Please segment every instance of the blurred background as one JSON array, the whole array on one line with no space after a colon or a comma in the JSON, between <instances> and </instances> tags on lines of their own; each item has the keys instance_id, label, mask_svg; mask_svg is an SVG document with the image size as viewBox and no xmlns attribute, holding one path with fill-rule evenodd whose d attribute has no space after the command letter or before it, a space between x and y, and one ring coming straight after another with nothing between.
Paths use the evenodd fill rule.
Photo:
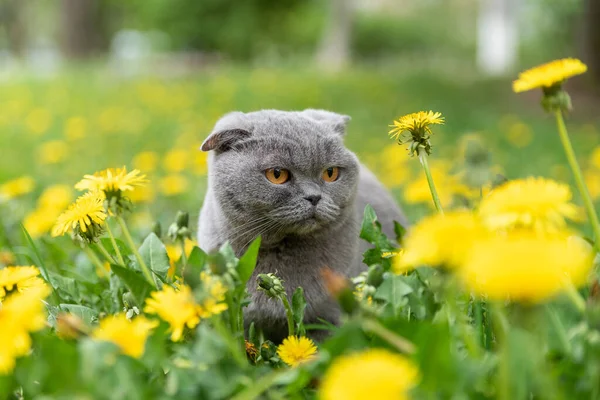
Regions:
<instances>
[{"instance_id":1,"label":"blurred background","mask_svg":"<svg viewBox=\"0 0 600 400\"><path fill-rule=\"evenodd\" d=\"M388 126L397 116L420 110L442 111L448 123L436 131L431 165L445 204L461 205L497 174L512 178L538 174L569 182L570 178L553 120L539 108L540 93L515 94L510 86L520 70L561 57L579 57L591 67L589 72L568 82L575 108L567 120L593 196L600 198L599 104L596 94L600 84L600 0L64 0L51 2L39 0L0 0L0 207L8 208L15 224L22 219L33 237L43 236L53 224L57 214L76 196L71 186L85 174L109 167L140 168L153 182L133 199L138 205L133 218L140 230L147 230L155 219L167 224L179 208L196 215L206 186L206 155L197 150L221 114L234 110L323 108L352 116L347 142L408 208L412 221L430 211L431 203L426 183L416 161L387 137ZM464 153L475 148L480 176L469 175Z\"/></svg>"}]
</instances>

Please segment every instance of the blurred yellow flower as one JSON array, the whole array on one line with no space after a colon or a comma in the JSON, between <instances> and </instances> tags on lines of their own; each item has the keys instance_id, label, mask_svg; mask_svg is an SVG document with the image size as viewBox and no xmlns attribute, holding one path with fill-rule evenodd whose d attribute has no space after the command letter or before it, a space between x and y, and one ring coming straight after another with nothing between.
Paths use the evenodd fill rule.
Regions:
<instances>
[{"instance_id":1,"label":"blurred yellow flower","mask_svg":"<svg viewBox=\"0 0 600 400\"><path fill-rule=\"evenodd\" d=\"M147 185L145 186L139 187L132 191L129 195L129 199L134 203L150 203L154 200L156 196L155 191L152 185Z\"/></svg>"},{"instance_id":2,"label":"blurred yellow flower","mask_svg":"<svg viewBox=\"0 0 600 400\"><path fill-rule=\"evenodd\" d=\"M24 217L23 222L24 227L32 238L37 238L49 232L55 224L58 216L61 214L61 210L55 210L35 209L30 212Z\"/></svg>"},{"instance_id":3,"label":"blurred yellow flower","mask_svg":"<svg viewBox=\"0 0 600 400\"><path fill-rule=\"evenodd\" d=\"M0 250L0 264L9 265L14 263L16 259L13 253L7 250Z\"/></svg>"},{"instance_id":4,"label":"blurred yellow flower","mask_svg":"<svg viewBox=\"0 0 600 400\"><path fill-rule=\"evenodd\" d=\"M29 290L12 294L3 301L0 306L0 344L0 375L10 373L14 367L16 358L26 355L29 351L31 347L31 339L28 333L40 330L45 326L46 322L45 306L42 300L49 295L50 289L45 285L33 288Z\"/></svg>"},{"instance_id":5,"label":"blurred yellow flower","mask_svg":"<svg viewBox=\"0 0 600 400\"><path fill-rule=\"evenodd\" d=\"M409 269L422 265L456 267L461 265L468 250L475 241L485 238L489 233L478 218L470 212L449 212L444 215L438 214L424 218L409 231L404 240L404 253L394 259L393 272L402 273Z\"/></svg>"},{"instance_id":6,"label":"blurred yellow flower","mask_svg":"<svg viewBox=\"0 0 600 400\"><path fill-rule=\"evenodd\" d=\"M171 174L166 176L159 180L158 186L161 193L166 196L175 196L183 193L187 191L189 185L188 180L185 176L177 174Z\"/></svg>"},{"instance_id":7,"label":"blurred yellow flower","mask_svg":"<svg viewBox=\"0 0 600 400\"><path fill-rule=\"evenodd\" d=\"M470 290L494 300L541 301L560 293L567 284L582 285L592 267L593 253L591 246L581 238L553 235L539 236L533 232L521 231L493 237L478 241L470 251L465 262L459 270L459 274Z\"/></svg>"},{"instance_id":8,"label":"blurred yellow flower","mask_svg":"<svg viewBox=\"0 0 600 400\"><path fill-rule=\"evenodd\" d=\"M530 69L520 73L518 79L513 82L513 91L517 93L530 90L537 88L548 88L561 83L568 78L585 73L588 67L578 59L568 58L556 60Z\"/></svg>"},{"instance_id":9,"label":"blurred yellow flower","mask_svg":"<svg viewBox=\"0 0 600 400\"><path fill-rule=\"evenodd\" d=\"M342 400L385 399L406 400L410 398L408 391L419 382L419 370L410 360L398 354L382 349L376 348L357 353L341 356L335 359L325 374L319 390L319 400Z\"/></svg>"},{"instance_id":10,"label":"blurred yellow flower","mask_svg":"<svg viewBox=\"0 0 600 400\"><path fill-rule=\"evenodd\" d=\"M189 155L188 151L179 149L172 149L165 154L163 162L163 165L166 171L170 172L175 173L181 172L185 170L188 163Z\"/></svg>"},{"instance_id":11,"label":"blurred yellow flower","mask_svg":"<svg viewBox=\"0 0 600 400\"><path fill-rule=\"evenodd\" d=\"M411 114L405 115L394 121L390 127L392 128L389 132L390 138L398 139L403 132L408 131L412 133L426 133L431 134L431 130L428 125L440 124L444 124L444 118L441 113L430 111L421 111Z\"/></svg>"},{"instance_id":12,"label":"blurred yellow flower","mask_svg":"<svg viewBox=\"0 0 600 400\"><path fill-rule=\"evenodd\" d=\"M30 281L39 275L39 271L37 267L33 266L10 266L0 269L0 303L7 293L15 289L20 292L29 287L33 282L34 286L37 282Z\"/></svg>"},{"instance_id":13,"label":"blurred yellow flower","mask_svg":"<svg viewBox=\"0 0 600 400\"><path fill-rule=\"evenodd\" d=\"M198 150L200 146L196 146L198 147L194 147L194 150L192 162L192 170L195 175L199 176L203 176L207 174L208 167L207 164L207 159L208 153Z\"/></svg>"},{"instance_id":14,"label":"blurred yellow flower","mask_svg":"<svg viewBox=\"0 0 600 400\"><path fill-rule=\"evenodd\" d=\"M131 191L137 187L144 186L148 181L145 176L139 170L135 169L128 173L126 167L121 168L109 168L103 171L97 172L92 175L84 175L84 178L75 185L75 188L79 190L102 191L108 196L116 192Z\"/></svg>"},{"instance_id":15,"label":"blurred yellow flower","mask_svg":"<svg viewBox=\"0 0 600 400\"><path fill-rule=\"evenodd\" d=\"M153 151L144 151L137 154L133 159L132 163L134 167L139 170L147 172L151 172L155 171L157 166L159 157L157 153Z\"/></svg>"},{"instance_id":16,"label":"blurred yellow flower","mask_svg":"<svg viewBox=\"0 0 600 400\"><path fill-rule=\"evenodd\" d=\"M198 312L201 318L208 318L214 315L217 315L228 309L225 296L226 296L227 289L218 278L203 271L200 276L204 291L204 295L199 304Z\"/></svg>"},{"instance_id":17,"label":"blurred yellow flower","mask_svg":"<svg viewBox=\"0 0 600 400\"><path fill-rule=\"evenodd\" d=\"M81 139L86 136L87 128L87 121L84 117L75 116L67 119L64 125L64 135L66 139L71 141Z\"/></svg>"},{"instance_id":18,"label":"blurred yellow flower","mask_svg":"<svg viewBox=\"0 0 600 400\"><path fill-rule=\"evenodd\" d=\"M178 341L182 338L184 327L193 328L200 322L200 307L196 302L189 286L185 285L181 285L178 291L168 285L164 285L161 291L152 292L150 297L146 301L144 312L158 315L161 319L169 323L172 333L171 338L174 341Z\"/></svg>"},{"instance_id":19,"label":"blurred yellow flower","mask_svg":"<svg viewBox=\"0 0 600 400\"><path fill-rule=\"evenodd\" d=\"M52 117L51 113L47 110L43 108L36 108L31 111L27 116L25 120L26 127L30 130L29 131L35 134L40 135L46 132L49 128L52 122Z\"/></svg>"},{"instance_id":20,"label":"blurred yellow flower","mask_svg":"<svg viewBox=\"0 0 600 400\"><path fill-rule=\"evenodd\" d=\"M593 200L597 200L600 196L600 170L594 169L590 169L584 172L584 177L589 193Z\"/></svg>"},{"instance_id":21,"label":"blurred yellow flower","mask_svg":"<svg viewBox=\"0 0 600 400\"><path fill-rule=\"evenodd\" d=\"M103 205L104 199L100 192L88 192L78 198L75 203L71 204L66 211L59 216L52 230L52 236L61 236L68 232L73 232L77 234L81 234L91 241L95 239L101 230L101 228L107 216Z\"/></svg>"},{"instance_id":22,"label":"blurred yellow flower","mask_svg":"<svg viewBox=\"0 0 600 400\"><path fill-rule=\"evenodd\" d=\"M112 342L118 346L123 353L134 358L139 358L143 355L146 341L154 328L158 325L157 321L152 321L147 319L143 316L138 316L129 321L124 312L119 314L109 316L100 321L99 325L92 333L92 337L99 340Z\"/></svg>"},{"instance_id":23,"label":"blurred yellow flower","mask_svg":"<svg viewBox=\"0 0 600 400\"><path fill-rule=\"evenodd\" d=\"M460 182L459 176L451 175L446 164L438 162L439 163L432 163L430 168L432 177L436 185L437 190L442 206L447 207L452 203L454 196L460 194L467 195L471 193L470 189L464 184ZM404 192L404 198L409 204L424 203L434 208L434 206L428 182L425 174L420 174L416 179L406 185Z\"/></svg>"},{"instance_id":24,"label":"blurred yellow flower","mask_svg":"<svg viewBox=\"0 0 600 400\"><path fill-rule=\"evenodd\" d=\"M540 231L554 232L564 229L566 225L565 218L576 220L581 219L581 211L571 202L572 198L571 190L567 185L543 178L530 177L525 179L510 181L493 190L480 204L479 213L487 226L491 229L506 229L518 227L525 227Z\"/></svg>"},{"instance_id":25,"label":"blurred yellow flower","mask_svg":"<svg viewBox=\"0 0 600 400\"><path fill-rule=\"evenodd\" d=\"M514 147L521 148L525 147L531 143L533 139L533 132L531 128L526 124L520 121L514 123L510 126L506 132L506 136L508 140Z\"/></svg>"},{"instance_id":26,"label":"blurred yellow flower","mask_svg":"<svg viewBox=\"0 0 600 400\"><path fill-rule=\"evenodd\" d=\"M28 193L32 191L35 185L34 179L29 176L23 176L16 179L11 180L4 183L0 184L0 201L5 200L9 200Z\"/></svg>"},{"instance_id":27,"label":"blurred yellow flower","mask_svg":"<svg viewBox=\"0 0 600 400\"><path fill-rule=\"evenodd\" d=\"M375 164L375 168L378 176L386 187L391 188L405 184L410 178L411 174L409 163L409 159L404 153L396 144L385 146L381 154L376 157Z\"/></svg>"},{"instance_id":28,"label":"blurred yellow flower","mask_svg":"<svg viewBox=\"0 0 600 400\"><path fill-rule=\"evenodd\" d=\"M173 278L175 272L176 266L176 262L179 261L182 255L182 249L180 245L170 244L165 245L170 262L170 267L167 274L170 278ZM197 244L195 240L191 240L186 238L184 244L186 256L188 257L193 249Z\"/></svg>"},{"instance_id":29,"label":"blurred yellow flower","mask_svg":"<svg viewBox=\"0 0 600 400\"><path fill-rule=\"evenodd\" d=\"M69 204L72 200L72 189L66 185L53 185L46 188L39 197L37 203L37 208L28 213L24 218L23 223L27 231L32 237L36 238L50 231L54 225L58 217Z\"/></svg>"},{"instance_id":30,"label":"blurred yellow flower","mask_svg":"<svg viewBox=\"0 0 600 400\"><path fill-rule=\"evenodd\" d=\"M277 353L281 360L288 365L294 367L311 360L315 358L317 352L317 348L312 340L306 337L289 336L283 340L282 344L278 346Z\"/></svg>"},{"instance_id":31,"label":"blurred yellow flower","mask_svg":"<svg viewBox=\"0 0 600 400\"><path fill-rule=\"evenodd\" d=\"M55 164L64 161L67 157L69 152L69 148L67 144L63 141L59 140L53 140L41 144L37 151L40 164L44 165L51 164Z\"/></svg>"},{"instance_id":32,"label":"blurred yellow flower","mask_svg":"<svg viewBox=\"0 0 600 400\"><path fill-rule=\"evenodd\" d=\"M41 209L59 209L61 210L67 207L73 198L73 192L70 186L58 184L49 186L44 190L38 199L37 206Z\"/></svg>"},{"instance_id":33,"label":"blurred yellow flower","mask_svg":"<svg viewBox=\"0 0 600 400\"><path fill-rule=\"evenodd\" d=\"M600 146L598 146L594 148L590 157L590 165L597 169L600 169Z\"/></svg>"}]
</instances>

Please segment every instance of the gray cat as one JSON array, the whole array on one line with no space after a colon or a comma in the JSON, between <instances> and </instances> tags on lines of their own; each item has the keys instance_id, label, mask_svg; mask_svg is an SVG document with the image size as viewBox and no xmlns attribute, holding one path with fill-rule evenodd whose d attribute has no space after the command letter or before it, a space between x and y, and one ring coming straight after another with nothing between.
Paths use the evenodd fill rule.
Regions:
<instances>
[{"instance_id":1,"label":"gray cat","mask_svg":"<svg viewBox=\"0 0 600 400\"><path fill-rule=\"evenodd\" d=\"M203 250L212 251L228 240L238 255L242 254L251 242L260 235L262 239L257 266L248 285L252 303L245 309L245 323L253 321L271 340L278 341L287 335L287 325L282 306L256 290L256 275L262 273L275 273L283 280L289 297L298 286L303 287L307 302L305 323L317 323L320 318L337 324L339 317L339 307L328 295L320 274L322 267L328 267L351 278L365 269L361 254L368 246L359 239L359 231L365 205L372 204L388 236L393 237L393 219L406 225L406 220L389 193L369 170L359 163L356 156L343 145L343 138L349 117L326 111L309 109L299 112L265 110L251 113L233 112L222 117L200 149L211 152L208 161L209 174L208 188L200 214L198 236L198 243ZM312 336L319 340L320 332L313 332Z\"/></svg>"}]
</instances>

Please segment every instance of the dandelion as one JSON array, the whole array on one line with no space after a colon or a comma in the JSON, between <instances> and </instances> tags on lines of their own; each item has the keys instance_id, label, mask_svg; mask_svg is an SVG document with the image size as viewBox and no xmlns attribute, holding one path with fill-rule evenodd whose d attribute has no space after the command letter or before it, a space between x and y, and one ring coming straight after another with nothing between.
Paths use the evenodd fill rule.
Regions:
<instances>
[{"instance_id":1,"label":"dandelion","mask_svg":"<svg viewBox=\"0 0 600 400\"><path fill-rule=\"evenodd\" d=\"M183 254L183 250L181 246L171 244L167 244L166 247L168 258L169 256L170 266L167 274L171 279L174 276L176 268L176 264L181 258ZM184 247L186 259L190 255L193 248L197 246L197 243L193 240L187 239L187 237L184 241Z\"/></svg>"},{"instance_id":2,"label":"dandelion","mask_svg":"<svg viewBox=\"0 0 600 400\"><path fill-rule=\"evenodd\" d=\"M314 359L317 352L317 348L312 340L306 337L291 336L283 340L282 344L278 346L277 353L281 360L289 366L294 367Z\"/></svg>"},{"instance_id":3,"label":"dandelion","mask_svg":"<svg viewBox=\"0 0 600 400\"><path fill-rule=\"evenodd\" d=\"M46 285L44 281L38 277L40 273L39 269L34 266L9 266L4 268L0 269L0 302L5 297L7 293L13 291L15 288L19 292L27 291L29 289L44 286Z\"/></svg>"},{"instance_id":4,"label":"dandelion","mask_svg":"<svg viewBox=\"0 0 600 400\"><path fill-rule=\"evenodd\" d=\"M139 170L135 169L128 173L126 167L121 168L109 168L103 171L97 172L92 175L84 175L83 179L74 186L77 190L99 191L103 191L108 199L125 191L132 191L137 187L143 186L148 182L145 175L141 174Z\"/></svg>"},{"instance_id":5,"label":"dandelion","mask_svg":"<svg viewBox=\"0 0 600 400\"><path fill-rule=\"evenodd\" d=\"M87 121L82 117L71 117L66 120L64 127L64 135L67 139L72 141L83 138L86 136L87 125Z\"/></svg>"},{"instance_id":6,"label":"dandelion","mask_svg":"<svg viewBox=\"0 0 600 400\"><path fill-rule=\"evenodd\" d=\"M363 352L342 356L335 359L325 374L319 392L319 398L323 400L332 400L343 399L347 400L378 399L396 399L400 400L409 398L408 391L419 382L419 372L417 367L408 359L402 356L383 349L371 349Z\"/></svg>"},{"instance_id":7,"label":"dandelion","mask_svg":"<svg viewBox=\"0 0 600 400\"><path fill-rule=\"evenodd\" d=\"M205 295L200 302L198 312L201 318L208 318L219 314L228 309L227 303L225 301L225 297L227 289L218 278L205 272L201 272L200 278L204 289Z\"/></svg>"},{"instance_id":8,"label":"dandelion","mask_svg":"<svg viewBox=\"0 0 600 400\"><path fill-rule=\"evenodd\" d=\"M157 326L157 322L149 320L142 316L138 316L131 320L127 319L125 312L120 314L109 316L100 321L99 325L92 333L92 337L99 340L108 341L117 345L123 353L134 358L139 358L143 355L146 341L153 329Z\"/></svg>"},{"instance_id":9,"label":"dandelion","mask_svg":"<svg viewBox=\"0 0 600 400\"><path fill-rule=\"evenodd\" d=\"M411 229L404 239L404 253L393 261L393 272L402 273L410 269L421 265L455 267L461 265L465 255L474 242L483 238L489 234L479 219L470 212L454 212L444 215L435 215L423 219Z\"/></svg>"},{"instance_id":10,"label":"dandelion","mask_svg":"<svg viewBox=\"0 0 600 400\"><path fill-rule=\"evenodd\" d=\"M519 74L519 78L513 82L513 90L517 93L527 91L538 88L548 89L556 85L560 85L566 80L571 77L585 73L588 67L578 59L568 58L556 60L527 70Z\"/></svg>"},{"instance_id":11,"label":"dandelion","mask_svg":"<svg viewBox=\"0 0 600 400\"><path fill-rule=\"evenodd\" d=\"M189 184L188 180L185 176L178 174L171 174L164 177L159 180L158 185L160 192L164 195L169 197L179 195L187 191Z\"/></svg>"},{"instance_id":12,"label":"dandelion","mask_svg":"<svg viewBox=\"0 0 600 400\"><path fill-rule=\"evenodd\" d=\"M16 358L26 355L29 351L31 347L31 339L28 333L37 331L43 328L46 323L45 307L42 300L50 294L48 286L41 286L30 290L14 294L5 299L0 308L0 344L0 375L10 373L14 367Z\"/></svg>"},{"instance_id":13,"label":"dandelion","mask_svg":"<svg viewBox=\"0 0 600 400\"><path fill-rule=\"evenodd\" d=\"M141 170L148 172L152 172L156 169L158 162L159 158L157 153L152 151L145 151L139 153L134 157L133 161L133 165L136 169Z\"/></svg>"},{"instance_id":14,"label":"dandelion","mask_svg":"<svg viewBox=\"0 0 600 400\"><path fill-rule=\"evenodd\" d=\"M555 232L565 229L566 225L565 219L575 220L580 219L580 210L572 202L572 193L568 186L548 179L532 177L525 179L511 181L495 189L487 196L482 201L479 208L479 213L486 224L490 229L530 228L539 232Z\"/></svg>"},{"instance_id":15,"label":"dandelion","mask_svg":"<svg viewBox=\"0 0 600 400\"><path fill-rule=\"evenodd\" d=\"M168 323L172 332L171 338L174 342L181 340L184 327L193 328L200 322L200 314L202 310L195 300L189 286L185 285L181 285L178 291L168 285L164 285L162 291L156 291L151 293L151 297L146 300L146 305L144 309L145 313L155 314Z\"/></svg>"},{"instance_id":16,"label":"dandelion","mask_svg":"<svg viewBox=\"0 0 600 400\"><path fill-rule=\"evenodd\" d=\"M104 197L100 192L88 192L78 198L75 203L71 204L68 209L59 216L52 230L52 234L54 237L63 235L68 232L71 232L72 236L81 240L86 243L93 243L102 232L102 227L107 216L103 205Z\"/></svg>"},{"instance_id":17,"label":"dandelion","mask_svg":"<svg viewBox=\"0 0 600 400\"><path fill-rule=\"evenodd\" d=\"M443 207L450 205L456 195L469 193L469 188L461 182L458 176L450 174L448 165L443 162L431 163L430 173L433 181L439 183L436 185L439 201ZM431 199L432 197L427 176L421 176L407 183L403 192L405 200L410 204L425 203L431 205Z\"/></svg>"},{"instance_id":18,"label":"dandelion","mask_svg":"<svg viewBox=\"0 0 600 400\"><path fill-rule=\"evenodd\" d=\"M189 154L186 150L174 149L166 153L163 161L163 165L166 171L174 173L178 173L183 171L186 169L188 162Z\"/></svg>"},{"instance_id":19,"label":"dandelion","mask_svg":"<svg viewBox=\"0 0 600 400\"><path fill-rule=\"evenodd\" d=\"M501 300L511 299L516 301L535 302L542 301L568 289L573 285L577 286L584 283L592 266L593 253L591 247L582 239L560 235L554 235L541 237L532 232L522 231L494 237L479 241L472 248L458 272L469 289L490 299Z\"/></svg>"},{"instance_id":20,"label":"dandelion","mask_svg":"<svg viewBox=\"0 0 600 400\"><path fill-rule=\"evenodd\" d=\"M69 149L68 145L63 141L57 140L53 140L41 144L38 150L38 159L41 165L55 164L60 163L66 159L69 153Z\"/></svg>"},{"instance_id":21,"label":"dandelion","mask_svg":"<svg viewBox=\"0 0 600 400\"><path fill-rule=\"evenodd\" d=\"M10 200L28 193L32 191L35 185L34 179L29 176L22 176L22 177L12 180L6 182L0 185L0 201L6 200Z\"/></svg>"}]
</instances>

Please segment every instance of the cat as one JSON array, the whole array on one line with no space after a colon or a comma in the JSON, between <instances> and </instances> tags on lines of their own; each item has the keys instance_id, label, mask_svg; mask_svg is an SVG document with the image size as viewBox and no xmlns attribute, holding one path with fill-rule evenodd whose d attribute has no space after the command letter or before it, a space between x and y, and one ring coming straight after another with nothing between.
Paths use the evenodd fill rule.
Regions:
<instances>
[{"instance_id":1,"label":"cat","mask_svg":"<svg viewBox=\"0 0 600 400\"><path fill-rule=\"evenodd\" d=\"M233 112L222 117L201 146L201 150L210 152L208 159L208 187L200 213L198 233L198 245L205 251L214 251L228 240L239 257L259 234L262 239L256 269L248 284L251 302L244 310L246 328L251 321L270 339L277 342L287 336L287 326L283 306L257 290L256 276L261 273L274 273L282 279L289 297L298 286L303 287L307 303L305 323L317 323L320 318L335 324L339 322L340 311L336 303L328 294L320 274L323 266L349 277L356 276L366 268L362 262L362 254L369 244L359 240L359 231L365 206L371 203L383 225L384 233L394 238L393 220L406 226L407 220L389 193L370 171L359 162L356 156L344 146L343 140L350 117L323 110L292 111L265 110L247 113ZM317 340L325 334L321 330L308 333Z\"/></svg>"}]
</instances>

